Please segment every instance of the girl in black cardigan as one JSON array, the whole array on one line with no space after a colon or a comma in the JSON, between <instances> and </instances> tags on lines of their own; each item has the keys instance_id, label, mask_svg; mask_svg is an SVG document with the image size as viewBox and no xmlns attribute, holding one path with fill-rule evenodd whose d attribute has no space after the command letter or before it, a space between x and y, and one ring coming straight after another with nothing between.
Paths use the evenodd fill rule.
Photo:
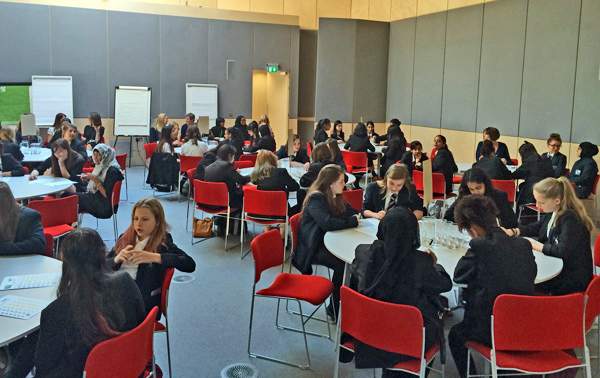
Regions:
<instances>
[{"instance_id":1,"label":"girl in black cardigan","mask_svg":"<svg viewBox=\"0 0 600 378\"><path fill-rule=\"evenodd\" d=\"M35 180L40 174L66 178L76 183L76 189L83 192L85 189L81 182L81 175L85 161L82 156L71 149L68 140L60 138L51 145L52 155L42 163L42 164L32 171L29 177L30 180Z\"/></svg>"},{"instance_id":2,"label":"girl in black cardigan","mask_svg":"<svg viewBox=\"0 0 600 378\"><path fill-rule=\"evenodd\" d=\"M345 174L338 165L330 164L321 169L317 179L311 187L303 204L302 218L298 233L298 246L292 260L294 267L304 274L312 274L312 264L323 265L334 270L332 279L334 286L333 298L334 304L327 307L327 313L332 317L336 316L339 304L339 291L343 280L344 262L330 253L324 246L324 237L326 232L354 227L358 225L359 216L345 201L341 195L345 185Z\"/></svg>"},{"instance_id":3,"label":"girl in black cardigan","mask_svg":"<svg viewBox=\"0 0 600 378\"><path fill-rule=\"evenodd\" d=\"M537 205L545 215L540 221L517 228L505 230L508 235L536 237L538 241L529 238L533 250L551 256L563 259L563 269L557 277L540 285L541 289L547 291L553 295L562 295L585 291L592 277L593 267L590 234L594 227L593 221L587 214L582 202L577 198L569 180L565 177L557 178L546 178L535 185L533 191Z\"/></svg>"},{"instance_id":4,"label":"girl in black cardigan","mask_svg":"<svg viewBox=\"0 0 600 378\"><path fill-rule=\"evenodd\" d=\"M147 198L139 201L135 204L132 213L132 223L119 238L115 246L108 255L109 263L113 270L125 271L136 281L143 298L147 312L160 304L161 290L164 275L167 268L172 268L189 273L195 270L195 263L192 258L174 244L172 237L167 231L168 226L166 222L163 209L159 201L154 198Z\"/></svg>"},{"instance_id":5,"label":"girl in black cardigan","mask_svg":"<svg viewBox=\"0 0 600 378\"><path fill-rule=\"evenodd\" d=\"M432 161L432 171L441 173L445 176L446 193L452 193L452 184L453 174L457 172L458 168L455 162L452 152L448 148L445 137L442 135L437 135L434 139L435 156L431 157Z\"/></svg>"}]
</instances>

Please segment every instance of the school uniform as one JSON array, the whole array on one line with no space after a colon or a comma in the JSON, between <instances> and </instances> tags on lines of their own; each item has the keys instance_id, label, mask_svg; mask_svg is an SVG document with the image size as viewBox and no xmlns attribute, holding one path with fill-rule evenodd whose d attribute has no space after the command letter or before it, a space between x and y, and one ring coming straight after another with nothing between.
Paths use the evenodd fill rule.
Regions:
<instances>
[{"instance_id":1,"label":"school uniform","mask_svg":"<svg viewBox=\"0 0 600 378\"><path fill-rule=\"evenodd\" d=\"M74 138L70 143L70 149L78 153L86 160L88 159L87 151L84 144L77 138Z\"/></svg>"},{"instance_id":2,"label":"school uniform","mask_svg":"<svg viewBox=\"0 0 600 378\"><path fill-rule=\"evenodd\" d=\"M313 142L315 146L319 143L326 142L329 137L326 131L322 129L319 129L315 134L313 140Z\"/></svg>"},{"instance_id":3,"label":"school uniform","mask_svg":"<svg viewBox=\"0 0 600 378\"><path fill-rule=\"evenodd\" d=\"M148 139L149 143L154 143L159 141L160 139L160 133L155 127L151 127L150 130L149 137Z\"/></svg>"},{"instance_id":4,"label":"school uniform","mask_svg":"<svg viewBox=\"0 0 600 378\"><path fill-rule=\"evenodd\" d=\"M83 193L79 192L77 194L79 198L79 213L88 213L97 218L104 219L108 219L113 215L112 196L113 188L117 181L122 181L124 178L119 168L112 166L107 169L105 178L102 184L106 193L106 197L101 194L99 190L95 192L87 192Z\"/></svg>"},{"instance_id":5,"label":"school uniform","mask_svg":"<svg viewBox=\"0 0 600 378\"><path fill-rule=\"evenodd\" d=\"M546 152L541 155L541 157L550 160L553 167L554 173L554 177L557 178L564 175L567 163L567 157L563 154L559 152L552 154Z\"/></svg>"},{"instance_id":6,"label":"school uniform","mask_svg":"<svg viewBox=\"0 0 600 378\"><path fill-rule=\"evenodd\" d=\"M363 136L351 135L344 147L346 150L354 152L365 152L369 151L374 152L375 148L371 143L367 135Z\"/></svg>"},{"instance_id":7,"label":"school uniform","mask_svg":"<svg viewBox=\"0 0 600 378\"><path fill-rule=\"evenodd\" d=\"M317 178L319 173L323 167L329 164L333 164L333 162L328 161L326 162L314 162L309 165L307 172L302 175L300 179L300 186L304 188L310 187Z\"/></svg>"},{"instance_id":8,"label":"school uniform","mask_svg":"<svg viewBox=\"0 0 600 378\"><path fill-rule=\"evenodd\" d=\"M395 194L381 192L381 188L377 182L373 182L368 184L365 191L365 196L363 206L363 210L369 210L373 212L378 212L384 210L388 210L392 207L398 206L407 208L411 211L421 211L426 212L426 210L423 206L423 200L418 195L414 186L405 184L399 192Z\"/></svg>"},{"instance_id":9,"label":"school uniform","mask_svg":"<svg viewBox=\"0 0 600 378\"><path fill-rule=\"evenodd\" d=\"M26 173L21 165L11 154L5 153L0 156L0 172L10 172L12 177L18 176L22 176Z\"/></svg>"},{"instance_id":10,"label":"school uniform","mask_svg":"<svg viewBox=\"0 0 600 378\"><path fill-rule=\"evenodd\" d=\"M105 130L104 126L100 126L99 129L98 136L96 130L92 125L87 125L84 127L84 131L83 135L87 143L94 142L96 142L94 144L100 143L104 143L104 136Z\"/></svg>"},{"instance_id":11,"label":"school uniform","mask_svg":"<svg viewBox=\"0 0 600 378\"><path fill-rule=\"evenodd\" d=\"M533 186L538 182L546 178L554 176L554 171L550 160L542 158L538 156L532 156L523 161L521 165L511 175L513 179L518 179L525 180L519 185L519 189L517 199L517 204L520 205L536 202L533 194Z\"/></svg>"},{"instance_id":12,"label":"school uniform","mask_svg":"<svg viewBox=\"0 0 600 378\"><path fill-rule=\"evenodd\" d=\"M249 152L256 152L260 150L267 150L273 152L275 152L276 148L276 144L275 139L270 135L269 135L258 138L255 144L251 147L246 150Z\"/></svg>"},{"instance_id":13,"label":"school uniform","mask_svg":"<svg viewBox=\"0 0 600 378\"><path fill-rule=\"evenodd\" d=\"M255 183L259 190L276 191L283 191L287 193L294 192L298 191L300 188L299 184L293 179L285 168L274 168L272 171L271 176L263 179Z\"/></svg>"},{"instance_id":14,"label":"school uniform","mask_svg":"<svg viewBox=\"0 0 600 378\"><path fill-rule=\"evenodd\" d=\"M506 144L502 142L498 142L498 146L497 151L496 149L494 153L495 155L498 159L505 159L508 165L511 161L510 153ZM483 141L479 141L477 146L476 149L476 161L479 160L482 154Z\"/></svg>"},{"instance_id":15,"label":"school uniform","mask_svg":"<svg viewBox=\"0 0 600 378\"><path fill-rule=\"evenodd\" d=\"M511 180L511 173L508 169L505 164L501 162L497 156L490 157L488 156L484 156L478 160L473 164L473 168L478 168L485 172L490 180Z\"/></svg>"},{"instance_id":16,"label":"school uniform","mask_svg":"<svg viewBox=\"0 0 600 378\"><path fill-rule=\"evenodd\" d=\"M241 175L235 170L234 166L230 162L221 160L218 159L212 164L205 168L204 180L211 182L223 182L227 185L229 193L229 202L231 207L237 209L241 208L243 201L243 192L241 187L249 182L250 182L250 177Z\"/></svg>"},{"instance_id":17,"label":"school uniform","mask_svg":"<svg viewBox=\"0 0 600 378\"><path fill-rule=\"evenodd\" d=\"M15 237L13 241L0 241L0 255L37 254L45 254L46 240L44 236L40 213L27 207L20 207L20 210Z\"/></svg>"},{"instance_id":18,"label":"school uniform","mask_svg":"<svg viewBox=\"0 0 600 378\"><path fill-rule=\"evenodd\" d=\"M196 171L194 175L194 179L203 180L204 180L205 173L205 169L217 160L216 155L213 150L211 150L204 155L203 158L198 164L196 168Z\"/></svg>"},{"instance_id":19,"label":"school uniform","mask_svg":"<svg viewBox=\"0 0 600 378\"><path fill-rule=\"evenodd\" d=\"M411 178L413 170L422 170L422 163L429 159L425 153L421 153L420 160L417 162L411 151L405 151L400 160L401 163L405 165L408 169ZM382 172L382 177L384 173L386 172Z\"/></svg>"},{"instance_id":20,"label":"school uniform","mask_svg":"<svg viewBox=\"0 0 600 378\"><path fill-rule=\"evenodd\" d=\"M555 214L545 214L540 221L519 227L522 236L536 237L538 241L544 244L542 251L545 255L561 258L563 262L563 268L560 274L551 280L539 285L541 289L549 292L554 295L561 295L585 291L592 277L593 268L590 233L573 210L568 209L557 219Z\"/></svg>"},{"instance_id":21,"label":"school uniform","mask_svg":"<svg viewBox=\"0 0 600 378\"><path fill-rule=\"evenodd\" d=\"M310 162L310 159L307 153L306 149L301 147L296 153L292 152L292 154L288 154L288 148L284 145L277 151L277 155L278 159L283 159L289 157L292 162L296 162L304 164Z\"/></svg>"},{"instance_id":22,"label":"school uniform","mask_svg":"<svg viewBox=\"0 0 600 378\"><path fill-rule=\"evenodd\" d=\"M16 144L8 141L0 141L0 142L3 146L4 153L11 154L15 159L16 160L20 162L23 160L24 156L20 149L19 145Z\"/></svg>"},{"instance_id":23,"label":"school uniform","mask_svg":"<svg viewBox=\"0 0 600 378\"><path fill-rule=\"evenodd\" d=\"M499 222L502 227L509 228L517 227L518 224L517 217L512 207L508 201L507 193L493 188L487 188L486 196L493 200L499 212L497 217ZM453 222L455 217L454 212L456 206L461 199L460 195L446 211L444 215L444 219Z\"/></svg>"},{"instance_id":24,"label":"school uniform","mask_svg":"<svg viewBox=\"0 0 600 378\"><path fill-rule=\"evenodd\" d=\"M225 131L225 127L215 126L213 126L213 127L209 129L209 137L210 139L219 138L224 138Z\"/></svg>"},{"instance_id":25,"label":"school uniform","mask_svg":"<svg viewBox=\"0 0 600 378\"><path fill-rule=\"evenodd\" d=\"M388 141L388 147L382 150L381 167L380 175L384 176L388 169L397 162L402 160L402 159L407 151L404 142L402 138L396 138Z\"/></svg>"},{"instance_id":26,"label":"school uniform","mask_svg":"<svg viewBox=\"0 0 600 378\"><path fill-rule=\"evenodd\" d=\"M334 139L339 140L345 142L345 135L343 131L337 132L335 129L332 133L331 137Z\"/></svg>"},{"instance_id":27,"label":"school uniform","mask_svg":"<svg viewBox=\"0 0 600 378\"><path fill-rule=\"evenodd\" d=\"M186 137L189 126L191 126L186 123L185 123L181 126L180 133L180 137L183 141Z\"/></svg>"},{"instance_id":28,"label":"school uniform","mask_svg":"<svg viewBox=\"0 0 600 378\"><path fill-rule=\"evenodd\" d=\"M439 172L443 174L445 179L446 187L446 193L452 193L452 184L453 174L458 171L453 155L447 147L444 147L436 150L435 158L432 158L432 172Z\"/></svg>"},{"instance_id":29,"label":"school uniform","mask_svg":"<svg viewBox=\"0 0 600 378\"><path fill-rule=\"evenodd\" d=\"M537 267L530 243L522 238L512 238L508 236L499 228L495 229L483 237L472 239L468 251L459 261L454 273L454 282L468 285L464 292L464 297L466 302L463 321L452 328L449 334L449 345L457 367L461 376L466 376L467 350L464 344L468 340L476 341L489 346L491 342L490 328L493 305L496 298L502 294L534 295L534 283L537 272Z\"/></svg>"},{"instance_id":30,"label":"school uniform","mask_svg":"<svg viewBox=\"0 0 600 378\"><path fill-rule=\"evenodd\" d=\"M578 198L584 199L589 197L592 192L594 182L598 173L598 167L596 161L591 157L584 157L576 161L571 170L570 180L575 184L575 191Z\"/></svg>"}]
</instances>

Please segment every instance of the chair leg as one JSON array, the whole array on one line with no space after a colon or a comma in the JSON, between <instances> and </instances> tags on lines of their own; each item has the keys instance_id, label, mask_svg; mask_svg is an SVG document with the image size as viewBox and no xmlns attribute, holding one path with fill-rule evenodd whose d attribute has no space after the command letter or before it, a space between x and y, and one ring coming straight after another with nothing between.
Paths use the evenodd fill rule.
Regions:
<instances>
[{"instance_id":1,"label":"chair leg","mask_svg":"<svg viewBox=\"0 0 600 378\"><path fill-rule=\"evenodd\" d=\"M467 351L467 378L470 378L470 369L471 353L469 348Z\"/></svg>"},{"instance_id":2,"label":"chair leg","mask_svg":"<svg viewBox=\"0 0 600 378\"><path fill-rule=\"evenodd\" d=\"M128 186L127 173L125 170L125 185L126 189L125 200L128 201Z\"/></svg>"},{"instance_id":3,"label":"chair leg","mask_svg":"<svg viewBox=\"0 0 600 378\"><path fill-rule=\"evenodd\" d=\"M241 222L240 227L240 256L242 260L244 257L244 230L245 232L244 225L244 213L242 212Z\"/></svg>"},{"instance_id":4,"label":"chair leg","mask_svg":"<svg viewBox=\"0 0 600 378\"><path fill-rule=\"evenodd\" d=\"M226 222L226 229L225 240L225 244L224 248L226 252L227 250L228 238L230 223L230 208L228 207ZM243 230L242 231L243 233Z\"/></svg>"},{"instance_id":5,"label":"chair leg","mask_svg":"<svg viewBox=\"0 0 600 378\"><path fill-rule=\"evenodd\" d=\"M302 310L301 302L298 299L297 301L299 308L300 315L300 319L302 326L302 331L304 339L305 349L306 353L307 363L306 369L310 369L310 357L308 347L307 336L305 326L304 316Z\"/></svg>"},{"instance_id":6,"label":"chair leg","mask_svg":"<svg viewBox=\"0 0 600 378\"><path fill-rule=\"evenodd\" d=\"M249 326L248 340L247 347L247 352L250 358L251 357L255 357L255 356L251 351L251 340L252 334L253 314L255 301L254 288L253 291L251 305L250 317Z\"/></svg>"},{"instance_id":7,"label":"chair leg","mask_svg":"<svg viewBox=\"0 0 600 378\"><path fill-rule=\"evenodd\" d=\"M166 330L165 329L166 335L167 351L168 363L169 377L173 377L172 372L172 366L171 359L170 348L169 329L168 318L165 314L165 318Z\"/></svg>"},{"instance_id":8,"label":"chair leg","mask_svg":"<svg viewBox=\"0 0 600 378\"><path fill-rule=\"evenodd\" d=\"M589 349L586 344L585 346L584 344L585 362L586 366L585 367L586 374L586 378L592 378L591 366L591 362L590 358Z\"/></svg>"}]
</instances>

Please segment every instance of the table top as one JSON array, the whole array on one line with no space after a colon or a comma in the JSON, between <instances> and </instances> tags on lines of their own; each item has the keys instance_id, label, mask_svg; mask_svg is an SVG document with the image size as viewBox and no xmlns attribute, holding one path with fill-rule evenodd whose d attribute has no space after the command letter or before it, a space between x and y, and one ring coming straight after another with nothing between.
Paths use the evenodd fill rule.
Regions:
<instances>
[{"instance_id":1,"label":"table top","mask_svg":"<svg viewBox=\"0 0 600 378\"><path fill-rule=\"evenodd\" d=\"M39 197L64 191L75 183L65 178L58 178L47 176L40 176L35 180L29 180L29 175L18 177L4 177L0 178L0 181L6 182L9 186L16 200L21 200L35 197Z\"/></svg>"},{"instance_id":2,"label":"table top","mask_svg":"<svg viewBox=\"0 0 600 378\"><path fill-rule=\"evenodd\" d=\"M6 276L25 274L54 273L56 272L60 273L62 269L62 262L55 259L40 255L30 255L28 256L6 256L0 257L0 283ZM24 320L0 316L0 347L4 346L34 331L39 327L40 321L40 313L30 319ZM50 302L56 298L56 294L57 286L53 287L0 291L0 296L13 295L26 297L44 300Z\"/></svg>"},{"instance_id":3,"label":"table top","mask_svg":"<svg viewBox=\"0 0 600 378\"><path fill-rule=\"evenodd\" d=\"M22 161L25 163L39 163L44 161L48 159L51 155L51 149L47 148L39 147L41 148L19 147L24 157Z\"/></svg>"},{"instance_id":4,"label":"table top","mask_svg":"<svg viewBox=\"0 0 600 378\"><path fill-rule=\"evenodd\" d=\"M358 227L349 229L327 232L324 239L325 246L333 255L350 265L354 259L356 247L360 244L371 244L376 238L376 234L379 221L371 218L372 219L361 219ZM538 272L534 283L539 283L547 281L555 277L562 271L563 263L561 259L534 252ZM452 276L460 258L468 251L464 248L458 248L452 249L434 244L430 247L438 258L438 263Z\"/></svg>"},{"instance_id":5,"label":"table top","mask_svg":"<svg viewBox=\"0 0 600 378\"><path fill-rule=\"evenodd\" d=\"M459 174L460 174L472 168L473 163L468 163L460 162L462 163L457 163L458 170ZM513 165L506 165L507 168L510 172L514 172L518 167L519 166Z\"/></svg>"}]
</instances>

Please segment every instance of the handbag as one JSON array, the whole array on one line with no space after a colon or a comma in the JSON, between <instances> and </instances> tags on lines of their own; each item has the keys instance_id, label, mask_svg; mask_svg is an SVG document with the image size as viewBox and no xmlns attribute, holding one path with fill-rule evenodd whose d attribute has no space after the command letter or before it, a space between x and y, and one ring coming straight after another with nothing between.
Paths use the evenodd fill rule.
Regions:
<instances>
[{"instance_id":1,"label":"handbag","mask_svg":"<svg viewBox=\"0 0 600 378\"><path fill-rule=\"evenodd\" d=\"M213 218L206 218L202 219L194 218L193 221L193 237L198 238L207 238L212 237L213 231Z\"/></svg>"}]
</instances>

